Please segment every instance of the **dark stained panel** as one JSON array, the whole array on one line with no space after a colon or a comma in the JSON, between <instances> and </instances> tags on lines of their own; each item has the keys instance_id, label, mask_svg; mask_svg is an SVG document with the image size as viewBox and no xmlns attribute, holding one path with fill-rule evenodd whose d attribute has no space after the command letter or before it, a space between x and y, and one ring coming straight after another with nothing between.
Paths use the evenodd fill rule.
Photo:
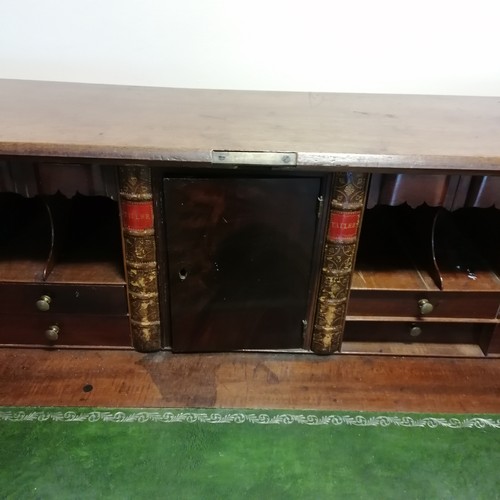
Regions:
<instances>
[{"instance_id":1,"label":"dark stained panel","mask_svg":"<svg viewBox=\"0 0 500 500\"><path fill-rule=\"evenodd\" d=\"M169 178L164 180L166 233L169 275L172 346L174 351L211 351L245 349L286 349L303 347L303 320L307 317L309 289L311 278L314 239L317 222L317 206L321 183L319 178L235 178L204 179Z\"/></svg>"}]
</instances>

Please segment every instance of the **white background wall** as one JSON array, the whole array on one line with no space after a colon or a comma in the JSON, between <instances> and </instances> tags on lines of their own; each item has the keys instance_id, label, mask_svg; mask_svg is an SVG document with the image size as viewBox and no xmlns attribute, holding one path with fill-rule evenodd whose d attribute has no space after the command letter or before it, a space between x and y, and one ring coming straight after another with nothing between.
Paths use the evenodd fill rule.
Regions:
<instances>
[{"instance_id":1,"label":"white background wall","mask_svg":"<svg viewBox=\"0 0 500 500\"><path fill-rule=\"evenodd\" d=\"M364 92L500 95L500 0L263 0L0 0L0 78L11 78L188 87Z\"/></svg>"}]
</instances>

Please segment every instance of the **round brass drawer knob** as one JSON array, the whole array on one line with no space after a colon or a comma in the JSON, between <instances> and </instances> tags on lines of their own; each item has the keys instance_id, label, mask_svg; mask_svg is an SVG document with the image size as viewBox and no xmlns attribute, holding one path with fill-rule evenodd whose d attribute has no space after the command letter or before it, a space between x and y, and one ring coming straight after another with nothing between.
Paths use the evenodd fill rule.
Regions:
<instances>
[{"instance_id":1,"label":"round brass drawer knob","mask_svg":"<svg viewBox=\"0 0 500 500\"><path fill-rule=\"evenodd\" d=\"M41 311L46 311L50 310L51 298L51 297L47 295L43 295L37 300L36 305L37 309Z\"/></svg>"},{"instance_id":2,"label":"round brass drawer knob","mask_svg":"<svg viewBox=\"0 0 500 500\"><path fill-rule=\"evenodd\" d=\"M418 301L418 304L421 315L425 315L429 314L433 311L434 307L432 303L431 303L426 299L422 299Z\"/></svg>"},{"instance_id":3,"label":"round brass drawer knob","mask_svg":"<svg viewBox=\"0 0 500 500\"><path fill-rule=\"evenodd\" d=\"M422 328L418 326L412 326L410 330L410 336L415 337L417 337L421 335L422 333Z\"/></svg>"},{"instance_id":4,"label":"round brass drawer knob","mask_svg":"<svg viewBox=\"0 0 500 500\"><path fill-rule=\"evenodd\" d=\"M58 340L59 338L60 328L56 325L51 325L45 332L45 336L49 341L54 342Z\"/></svg>"}]
</instances>

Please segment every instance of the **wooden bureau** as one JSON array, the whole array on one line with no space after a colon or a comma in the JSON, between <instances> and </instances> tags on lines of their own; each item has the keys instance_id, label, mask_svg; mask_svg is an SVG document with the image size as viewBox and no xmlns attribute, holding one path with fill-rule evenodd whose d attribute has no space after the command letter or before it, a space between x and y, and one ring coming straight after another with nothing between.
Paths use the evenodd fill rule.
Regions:
<instances>
[{"instance_id":1,"label":"wooden bureau","mask_svg":"<svg viewBox=\"0 0 500 500\"><path fill-rule=\"evenodd\" d=\"M235 351L402 354L486 357L500 355L500 97L409 96L171 89L6 80L0 82L0 208L3 214L0 232L0 345L96 348L134 348L143 352L169 348L176 352Z\"/></svg>"}]
</instances>

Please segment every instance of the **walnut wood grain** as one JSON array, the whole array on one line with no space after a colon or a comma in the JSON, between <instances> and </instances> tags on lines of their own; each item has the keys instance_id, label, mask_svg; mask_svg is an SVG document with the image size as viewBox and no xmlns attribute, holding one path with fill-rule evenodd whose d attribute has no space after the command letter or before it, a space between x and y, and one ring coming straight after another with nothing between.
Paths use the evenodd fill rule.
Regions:
<instances>
[{"instance_id":1,"label":"walnut wood grain","mask_svg":"<svg viewBox=\"0 0 500 500\"><path fill-rule=\"evenodd\" d=\"M0 350L0 405L53 405L117 407L201 407L351 410L445 412L500 412L500 359L476 359L408 358L341 355L326 358L311 355L235 354L173 355L166 352L143 354L132 351L47 351L5 348ZM92 392L84 392L83 387L89 383L93 386Z\"/></svg>"},{"instance_id":2,"label":"walnut wood grain","mask_svg":"<svg viewBox=\"0 0 500 500\"><path fill-rule=\"evenodd\" d=\"M500 166L500 97L414 96L171 89L8 80L0 80L0 154L136 160L210 162L212 150L275 151L298 152L298 165L316 170L344 167L392 171L403 168L412 170L458 172L496 172Z\"/></svg>"},{"instance_id":3,"label":"walnut wood grain","mask_svg":"<svg viewBox=\"0 0 500 500\"><path fill-rule=\"evenodd\" d=\"M264 177L180 178L172 177L164 180L164 200L169 272L167 284L170 291L170 320L172 332L172 349L177 352L228 351L242 349L290 349L303 347L304 341L303 335L308 316L314 244L318 220L318 198L321 192L321 177Z\"/></svg>"}]
</instances>

